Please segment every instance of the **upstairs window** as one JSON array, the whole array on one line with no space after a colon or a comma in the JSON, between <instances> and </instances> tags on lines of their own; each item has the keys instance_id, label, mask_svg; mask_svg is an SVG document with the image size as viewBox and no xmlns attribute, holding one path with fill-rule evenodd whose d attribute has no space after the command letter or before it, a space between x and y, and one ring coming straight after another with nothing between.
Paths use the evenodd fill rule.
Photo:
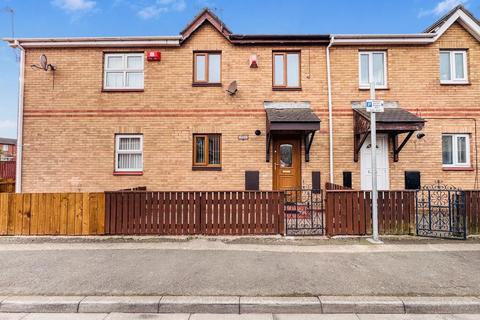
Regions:
<instances>
[{"instance_id":1,"label":"upstairs window","mask_svg":"<svg viewBox=\"0 0 480 320\"><path fill-rule=\"evenodd\" d=\"M442 134L442 151L443 167L463 167L470 166L470 149L469 134Z\"/></svg>"},{"instance_id":2,"label":"upstairs window","mask_svg":"<svg viewBox=\"0 0 480 320\"><path fill-rule=\"evenodd\" d=\"M386 52L382 51L364 51L359 53L359 87L365 89L370 88L370 83L373 82L375 83L375 87L380 89L387 88L387 81L386 56Z\"/></svg>"},{"instance_id":3,"label":"upstairs window","mask_svg":"<svg viewBox=\"0 0 480 320\"><path fill-rule=\"evenodd\" d=\"M104 77L104 89L109 90L142 90L144 87L144 57L143 53L113 53L111 54L105 54Z\"/></svg>"},{"instance_id":4,"label":"upstairs window","mask_svg":"<svg viewBox=\"0 0 480 320\"><path fill-rule=\"evenodd\" d=\"M273 88L286 89L298 89L301 87L300 80L300 52L273 52Z\"/></svg>"},{"instance_id":5,"label":"upstairs window","mask_svg":"<svg viewBox=\"0 0 480 320\"><path fill-rule=\"evenodd\" d=\"M214 84L219 85L221 82L221 52L194 52L194 77L193 82L196 84Z\"/></svg>"},{"instance_id":6,"label":"upstairs window","mask_svg":"<svg viewBox=\"0 0 480 320\"><path fill-rule=\"evenodd\" d=\"M143 135L116 135L116 151L115 168L115 172L143 172Z\"/></svg>"},{"instance_id":7,"label":"upstairs window","mask_svg":"<svg viewBox=\"0 0 480 320\"><path fill-rule=\"evenodd\" d=\"M221 165L221 134L195 134L194 137L193 164L194 167L215 167L219 168Z\"/></svg>"},{"instance_id":8,"label":"upstairs window","mask_svg":"<svg viewBox=\"0 0 480 320\"><path fill-rule=\"evenodd\" d=\"M467 52L464 50L440 50L440 82L448 84L463 83L468 83L467 72Z\"/></svg>"},{"instance_id":9,"label":"upstairs window","mask_svg":"<svg viewBox=\"0 0 480 320\"><path fill-rule=\"evenodd\" d=\"M9 148L9 146L8 145L4 145L3 144L2 149L4 152L8 152Z\"/></svg>"}]
</instances>

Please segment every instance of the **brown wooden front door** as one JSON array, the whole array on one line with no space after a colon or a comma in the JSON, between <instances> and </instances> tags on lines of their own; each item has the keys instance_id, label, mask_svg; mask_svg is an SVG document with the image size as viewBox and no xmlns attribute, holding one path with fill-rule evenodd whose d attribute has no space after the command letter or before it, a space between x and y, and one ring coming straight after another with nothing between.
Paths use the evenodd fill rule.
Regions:
<instances>
[{"instance_id":1,"label":"brown wooden front door","mask_svg":"<svg viewBox=\"0 0 480 320\"><path fill-rule=\"evenodd\" d=\"M288 137L280 137L278 138L274 138L273 151L274 152L273 159L273 186L274 190L284 190L301 189L301 142L300 138Z\"/></svg>"}]
</instances>

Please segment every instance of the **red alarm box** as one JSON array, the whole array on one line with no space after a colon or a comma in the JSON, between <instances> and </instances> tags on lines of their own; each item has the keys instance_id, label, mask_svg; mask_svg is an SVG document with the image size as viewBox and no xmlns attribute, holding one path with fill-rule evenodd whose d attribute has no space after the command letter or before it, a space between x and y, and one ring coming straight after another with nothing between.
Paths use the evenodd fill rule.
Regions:
<instances>
[{"instance_id":1,"label":"red alarm box","mask_svg":"<svg viewBox=\"0 0 480 320\"><path fill-rule=\"evenodd\" d=\"M157 51L149 51L147 54L147 60L150 61L160 61L161 59L161 52Z\"/></svg>"}]
</instances>

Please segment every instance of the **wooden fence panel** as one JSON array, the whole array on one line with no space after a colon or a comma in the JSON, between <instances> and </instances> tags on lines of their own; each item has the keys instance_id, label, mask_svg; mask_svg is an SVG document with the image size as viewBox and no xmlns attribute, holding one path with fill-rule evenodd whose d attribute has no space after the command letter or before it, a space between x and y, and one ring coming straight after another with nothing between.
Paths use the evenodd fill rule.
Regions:
<instances>
[{"instance_id":1,"label":"wooden fence panel","mask_svg":"<svg viewBox=\"0 0 480 320\"><path fill-rule=\"evenodd\" d=\"M104 193L76 193L32 194L28 193L18 194L8 193L0 194L0 235L104 235L105 205ZM89 226L84 228L81 226Z\"/></svg>"},{"instance_id":2,"label":"wooden fence panel","mask_svg":"<svg viewBox=\"0 0 480 320\"><path fill-rule=\"evenodd\" d=\"M15 179L16 177L16 161L0 161L0 179Z\"/></svg>"},{"instance_id":3,"label":"wooden fence panel","mask_svg":"<svg viewBox=\"0 0 480 320\"><path fill-rule=\"evenodd\" d=\"M148 234L171 235L203 234L212 235L264 234L275 234L284 232L283 192L262 192L258 191L226 192L222 191L200 192L157 192L135 191L122 191L120 192L106 192L104 203L97 206L104 208L106 220L104 226L107 234Z\"/></svg>"},{"instance_id":4,"label":"wooden fence panel","mask_svg":"<svg viewBox=\"0 0 480 320\"><path fill-rule=\"evenodd\" d=\"M15 192L15 180L13 179L1 180L0 178L0 193L11 193Z\"/></svg>"},{"instance_id":5,"label":"wooden fence panel","mask_svg":"<svg viewBox=\"0 0 480 320\"><path fill-rule=\"evenodd\" d=\"M326 190L326 230L328 235L360 235L371 234L372 230L371 221L371 192L365 191L341 190ZM411 234L414 230L414 226L412 226L412 219L414 219L415 209L415 191L380 191L378 197L378 210L379 232L382 234Z\"/></svg>"},{"instance_id":6,"label":"wooden fence panel","mask_svg":"<svg viewBox=\"0 0 480 320\"><path fill-rule=\"evenodd\" d=\"M480 234L480 190L469 190L465 192L465 202L467 221L467 233L471 235L476 234Z\"/></svg>"}]
</instances>

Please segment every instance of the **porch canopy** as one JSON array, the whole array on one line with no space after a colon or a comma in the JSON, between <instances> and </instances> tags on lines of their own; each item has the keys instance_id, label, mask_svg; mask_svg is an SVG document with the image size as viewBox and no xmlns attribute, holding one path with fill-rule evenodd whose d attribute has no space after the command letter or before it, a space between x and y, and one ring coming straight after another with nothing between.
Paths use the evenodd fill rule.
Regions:
<instances>
[{"instance_id":1,"label":"porch canopy","mask_svg":"<svg viewBox=\"0 0 480 320\"><path fill-rule=\"evenodd\" d=\"M320 120L310 107L310 102L264 102L267 118L267 122L266 126L267 130L266 153L266 162L270 162L270 146L272 138L272 135L279 134L300 135L303 137L305 144L305 161L308 162L310 150L316 131L320 129Z\"/></svg>"},{"instance_id":2,"label":"porch canopy","mask_svg":"<svg viewBox=\"0 0 480 320\"><path fill-rule=\"evenodd\" d=\"M398 162L400 152L409 140L415 131L423 130L425 120L397 106L396 103L387 103L386 101L384 112L376 114L376 125L377 133L387 134L392 143L394 161ZM370 114L364 107L354 103L354 161L357 162L359 153L362 146L370 132ZM405 133L407 134L401 143L399 145L398 136Z\"/></svg>"}]
</instances>

